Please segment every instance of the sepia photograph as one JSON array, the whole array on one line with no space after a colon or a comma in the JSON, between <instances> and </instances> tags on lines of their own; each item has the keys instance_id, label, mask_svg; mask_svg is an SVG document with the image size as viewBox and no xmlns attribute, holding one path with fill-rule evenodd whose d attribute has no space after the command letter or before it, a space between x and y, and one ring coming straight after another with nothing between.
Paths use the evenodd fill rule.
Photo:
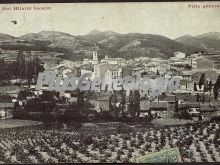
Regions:
<instances>
[{"instance_id":1,"label":"sepia photograph","mask_svg":"<svg viewBox=\"0 0 220 165\"><path fill-rule=\"evenodd\" d=\"M0 31L0 164L92 163L175 163L220 162L220 28L220 2L214 1L204 1L202 2L160 2L80 3L22 3L0 4L0 18L1 22Z\"/></svg>"}]
</instances>

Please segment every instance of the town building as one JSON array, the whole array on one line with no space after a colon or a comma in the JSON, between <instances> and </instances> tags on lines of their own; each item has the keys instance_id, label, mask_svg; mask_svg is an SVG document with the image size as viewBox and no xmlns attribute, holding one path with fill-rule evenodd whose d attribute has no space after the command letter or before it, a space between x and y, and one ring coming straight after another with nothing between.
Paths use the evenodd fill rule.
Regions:
<instances>
[{"instance_id":1,"label":"town building","mask_svg":"<svg viewBox=\"0 0 220 165\"><path fill-rule=\"evenodd\" d=\"M185 56L185 53L181 52L177 51L179 52L175 52L174 55L175 57L181 59L181 58L185 58L186 54Z\"/></svg>"},{"instance_id":2,"label":"town building","mask_svg":"<svg viewBox=\"0 0 220 165\"><path fill-rule=\"evenodd\" d=\"M124 65L126 62L126 60L122 58L108 58L108 56L105 56L105 58L101 60L101 63L105 63L112 64Z\"/></svg>"},{"instance_id":3,"label":"town building","mask_svg":"<svg viewBox=\"0 0 220 165\"><path fill-rule=\"evenodd\" d=\"M86 55L88 56L85 56L89 58L84 58L83 63L84 64L94 64L92 65L97 64L98 64L98 55L97 51L93 51L92 54L92 59L90 54L90 56Z\"/></svg>"},{"instance_id":4,"label":"town building","mask_svg":"<svg viewBox=\"0 0 220 165\"><path fill-rule=\"evenodd\" d=\"M108 69L106 73L106 76L104 77L109 78L116 79L120 77L122 77L122 67L118 66L116 66L116 67Z\"/></svg>"},{"instance_id":5,"label":"town building","mask_svg":"<svg viewBox=\"0 0 220 165\"><path fill-rule=\"evenodd\" d=\"M178 102L175 95L159 95L157 99L157 100L150 102L149 103L149 108L151 112L155 117L159 116L163 118L173 118L177 112L178 108Z\"/></svg>"},{"instance_id":6,"label":"town building","mask_svg":"<svg viewBox=\"0 0 220 165\"><path fill-rule=\"evenodd\" d=\"M9 102L5 103L6 102L1 102L0 105L0 119L3 118L11 118L12 117L12 113L14 108L14 103L10 102L9 104Z\"/></svg>"},{"instance_id":7,"label":"town building","mask_svg":"<svg viewBox=\"0 0 220 165\"><path fill-rule=\"evenodd\" d=\"M147 71L151 71L157 73L157 70L159 73L160 69L160 62L154 61L156 62L150 62L146 64L145 65L145 70Z\"/></svg>"},{"instance_id":8,"label":"town building","mask_svg":"<svg viewBox=\"0 0 220 165\"><path fill-rule=\"evenodd\" d=\"M94 77L97 78L103 78L107 77L109 78L113 76L114 78L114 76L119 77L117 76L122 75L122 67L120 67L116 64L100 63L101 64L94 65Z\"/></svg>"}]
</instances>

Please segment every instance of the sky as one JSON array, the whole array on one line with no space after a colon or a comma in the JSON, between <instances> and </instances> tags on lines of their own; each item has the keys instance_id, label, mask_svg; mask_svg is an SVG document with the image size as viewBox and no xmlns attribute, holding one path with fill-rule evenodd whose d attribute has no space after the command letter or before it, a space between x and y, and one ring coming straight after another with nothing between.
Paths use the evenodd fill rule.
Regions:
<instances>
[{"instance_id":1,"label":"sky","mask_svg":"<svg viewBox=\"0 0 220 165\"><path fill-rule=\"evenodd\" d=\"M197 35L213 31L217 31L220 32L220 8L202 8L203 5L216 4L220 6L220 2L158 2L156 3L148 2L142 3L87 3L65 4L0 4L0 33L3 33L15 36L20 36L29 33L36 33L42 31L59 31L66 32L73 35L83 35L89 33L91 30L96 29L102 31L114 31L120 33L145 33L163 35L172 39L186 34L193 35ZM21 10L17 11L13 10L13 7L31 7L32 10ZM45 10L37 11L32 9L35 7L51 7L51 10ZM189 8L189 5L196 5L200 5L200 8ZM11 8L11 10L3 10L3 8ZM17 21L17 25L10 21Z\"/></svg>"}]
</instances>

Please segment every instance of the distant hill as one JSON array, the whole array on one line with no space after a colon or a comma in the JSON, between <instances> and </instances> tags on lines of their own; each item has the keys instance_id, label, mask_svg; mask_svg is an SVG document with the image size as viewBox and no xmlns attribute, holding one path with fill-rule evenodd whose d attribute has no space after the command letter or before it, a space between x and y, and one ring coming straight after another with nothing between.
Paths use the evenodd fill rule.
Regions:
<instances>
[{"instance_id":1,"label":"distant hill","mask_svg":"<svg viewBox=\"0 0 220 165\"><path fill-rule=\"evenodd\" d=\"M116 52L121 56L126 57L124 58L129 58L137 56L159 57L161 57L168 58L172 56L174 52L179 51L185 52L187 54L193 53L202 49L200 48L199 48L187 45L168 38L163 36L150 34L133 33L125 34L119 34L115 32L111 31L100 32L96 31L95 33L90 33L86 35L82 36L77 36L79 37L88 40L96 42L109 50Z\"/></svg>"},{"instance_id":2,"label":"distant hill","mask_svg":"<svg viewBox=\"0 0 220 165\"><path fill-rule=\"evenodd\" d=\"M98 42L98 43L107 38L111 39L112 37L112 40L115 36L119 35L118 33L111 31L106 31L102 32L97 30L93 30L86 35L82 36L78 36L78 37L91 41Z\"/></svg>"},{"instance_id":3,"label":"distant hill","mask_svg":"<svg viewBox=\"0 0 220 165\"><path fill-rule=\"evenodd\" d=\"M93 30L88 33L89 34L91 35L96 34L102 32L96 29Z\"/></svg>"},{"instance_id":4,"label":"distant hill","mask_svg":"<svg viewBox=\"0 0 220 165\"><path fill-rule=\"evenodd\" d=\"M210 33L205 33L201 35L198 35L198 37L202 38L206 38L214 40L220 40L220 32L208 32Z\"/></svg>"},{"instance_id":5,"label":"distant hill","mask_svg":"<svg viewBox=\"0 0 220 165\"><path fill-rule=\"evenodd\" d=\"M82 49L80 48L90 49L91 47L95 47L96 44L93 42L87 41L83 39L73 36L67 33L55 31L43 31L39 33L32 33L26 34L20 37L22 39L30 41L28 42L41 41L48 41L48 45L47 46L51 48L62 48L67 50L76 51Z\"/></svg>"},{"instance_id":6,"label":"distant hill","mask_svg":"<svg viewBox=\"0 0 220 165\"><path fill-rule=\"evenodd\" d=\"M68 38L70 39L75 38L75 37L67 33L56 31L42 31L38 33L30 33L20 36L20 38L25 39L31 40L32 39L46 39L55 38L53 39L61 37L64 38Z\"/></svg>"},{"instance_id":7,"label":"distant hill","mask_svg":"<svg viewBox=\"0 0 220 165\"><path fill-rule=\"evenodd\" d=\"M41 31L43 32L35 33L29 33L22 36L16 38L11 36L7 35L0 34L0 41L7 41L8 42L0 42L0 48L7 50L17 50L34 51L38 51L53 52L62 53L66 56L64 56L62 58L75 60L73 59L80 59L84 57L79 55L81 54L80 53L76 53L81 51L82 50L96 50L97 46L95 42L85 40L69 34L67 33L55 31ZM1 40L1 36L2 36L2 40Z\"/></svg>"},{"instance_id":8,"label":"distant hill","mask_svg":"<svg viewBox=\"0 0 220 165\"><path fill-rule=\"evenodd\" d=\"M13 37L13 36L1 33L0 34L0 41L10 41L16 39L16 37Z\"/></svg>"},{"instance_id":9,"label":"distant hill","mask_svg":"<svg viewBox=\"0 0 220 165\"><path fill-rule=\"evenodd\" d=\"M175 40L179 42L190 46L197 47L203 49L210 50L208 49L220 50L220 32L209 32L204 34L195 36L187 35L176 38Z\"/></svg>"},{"instance_id":10,"label":"distant hill","mask_svg":"<svg viewBox=\"0 0 220 165\"><path fill-rule=\"evenodd\" d=\"M135 33L121 34L111 31L106 31L102 32L97 30L94 30L89 33L85 35L75 36L67 33L56 31L44 31L37 33L29 33L19 37L15 37L5 34L0 34L0 48L7 50L19 50L19 49L32 51L37 50L42 50L48 52L54 52L63 53L67 59L79 59L83 58L81 51L89 51L98 50L99 54L106 55L104 54L114 57L122 57L128 59L136 57L144 56L149 57L159 57L167 59L167 58L172 57L174 52L179 51L186 53L188 56L188 54L212 48L216 49L220 49L220 34L217 32L212 32L197 36L192 36L188 35L180 37L175 40L170 39L161 35L147 34Z\"/></svg>"}]
</instances>

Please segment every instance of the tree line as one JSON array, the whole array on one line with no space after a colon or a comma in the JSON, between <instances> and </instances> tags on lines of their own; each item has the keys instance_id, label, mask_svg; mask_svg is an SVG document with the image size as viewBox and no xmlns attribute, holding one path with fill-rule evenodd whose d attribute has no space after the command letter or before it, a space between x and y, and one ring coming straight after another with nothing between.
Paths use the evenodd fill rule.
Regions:
<instances>
[{"instance_id":1,"label":"tree line","mask_svg":"<svg viewBox=\"0 0 220 165\"><path fill-rule=\"evenodd\" d=\"M15 61L11 63L7 63L4 59L0 59L0 80L20 79L27 81L30 86L30 84L32 79L37 77L38 73L44 71L44 69L39 58L37 56L31 59L31 55L30 52L27 52L28 58L26 55L25 57L24 51L20 50L19 49L18 53L16 61Z\"/></svg>"},{"instance_id":2,"label":"tree line","mask_svg":"<svg viewBox=\"0 0 220 165\"><path fill-rule=\"evenodd\" d=\"M209 91L211 95L211 92L213 92L214 99L217 100L219 95L220 85L220 74L218 77L215 83L213 83L211 79L209 82L206 78L206 77L205 73L202 73L200 77L198 85L200 90L201 88L202 90L202 85L203 87L203 91L205 92ZM194 84L194 91L195 91L199 90L197 89L197 85L195 81Z\"/></svg>"}]
</instances>

